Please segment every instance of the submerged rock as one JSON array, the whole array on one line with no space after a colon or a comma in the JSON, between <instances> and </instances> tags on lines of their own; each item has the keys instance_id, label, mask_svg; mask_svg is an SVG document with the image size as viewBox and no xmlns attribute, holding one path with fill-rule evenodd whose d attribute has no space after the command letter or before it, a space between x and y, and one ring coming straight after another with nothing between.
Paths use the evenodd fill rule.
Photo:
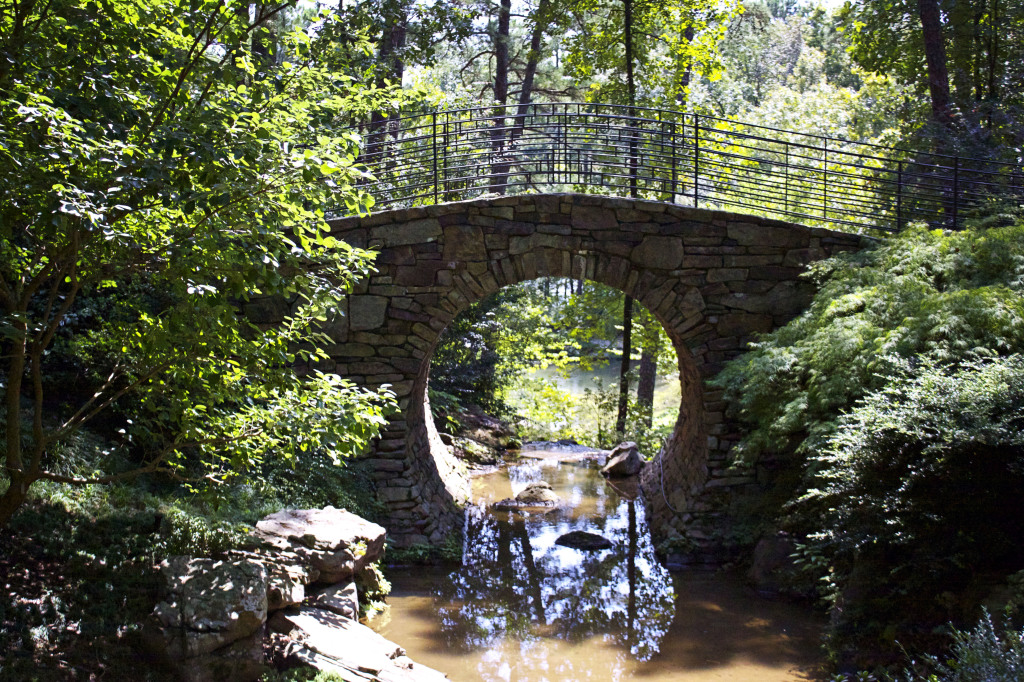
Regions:
<instances>
[{"instance_id":1,"label":"submerged rock","mask_svg":"<svg viewBox=\"0 0 1024 682\"><path fill-rule=\"evenodd\" d=\"M613 544L609 539L597 534L584 531L573 531L559 537L556 541L556 544L576 549L587 551L595 551L612 548Z\"/></svg>"},{"instance_id":2,"label":"submerged rock","mask_svg":"<svg viewBox=\"0 0 1024 682\"><path fill-rule=\"evenodd\" d=\"M637 475L645 464L640 456L637 444L633 442L623 442L614 448L609 456L606 464L601 470L601 474L607 477L623 477Z\"/></svg>"},{"instance_id":3,"label":"submerged rock","mask_svg":"<svg viewBox=\"0 0 1024 682\"><path fill-rule=\"evenodd\" d=\"M513 498L507 498L493 505L494 509L503 511L536 508L554 508L559 502L559 498L548 482L538 481L529 485Z\"/></svg>"}]
</instances>

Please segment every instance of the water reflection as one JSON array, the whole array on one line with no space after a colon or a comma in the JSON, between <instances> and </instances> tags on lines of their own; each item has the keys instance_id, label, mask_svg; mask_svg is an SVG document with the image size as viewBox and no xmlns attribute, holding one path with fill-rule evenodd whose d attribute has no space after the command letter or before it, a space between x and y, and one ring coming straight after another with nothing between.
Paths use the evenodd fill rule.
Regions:
<instances>
[{"instance_id":1,"label":"water reflection","mask_svg":"<svg viewBox=\"0 0 1024 682\"><path fill-rule=\"evenodd\" d=\"M564 462L538 459L475 480L476 505L467 509L463 565L453 572L425 569L392 572L391 612L370 625L408 650L413 659L448 673L453 680L558 681L643 679L647 682L685 682L718 679L751 682L778 682L805 679L820 658L816 646L820 623L803 608L762 599L736 579L724 574L667 572L655 559L641 501L623 499L598 473L594 461ZM542 479L549 483L566 505L543 514L489 512L487 507ZM588 553L554 544L558 537L575 529L601 534L615 543L612 549Z\"/></svg>"},{"instance_id":2,"label":"water reflection","mask_svg":"<svg viewBox=\"0 0 1024 682\"><path fill-rule=\"evenodd\" d=\"M510 636L519 642L522 654L528 658L534 640L555 637L574 644L596 636L629 652L632 659L647 660L657 652L675 614L671 575L655 560L641 502L623 499L598 475L593 461L560 464L540 461L514 467L506 474L494 474L478 486L482 505L467 509L463 566L432 591L439 611L445 644L454 651L492 649ZM511 495L539 479L548 481L566 505L543 514L489 511L485 504L508 493L501 488L511 485ZM613 549L587 552L554 544L560 535L577 530L600 534L612 541Z\"/></svg>"}]
</instances>

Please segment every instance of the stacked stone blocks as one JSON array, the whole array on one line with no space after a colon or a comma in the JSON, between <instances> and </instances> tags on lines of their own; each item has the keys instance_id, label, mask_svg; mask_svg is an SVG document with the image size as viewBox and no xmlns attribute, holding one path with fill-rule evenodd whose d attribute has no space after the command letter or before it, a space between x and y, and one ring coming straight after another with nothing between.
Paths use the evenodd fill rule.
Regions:
<instances>
[{"instance_id":1,"label":"stacked stone blocks","mask_svg":"<svg viewBox=\"0 0 1024 682\"><path fill-rule=\"evenodd\" d=\"M369 387L391 384L401 407L374 446L372 455L380 497L391 509L391 535L399 543L438 542L461 522L460 506L469 496L462 466L448 453L432 424L425 399L430 357L443 329L466 307L509 285L547 276L592 280L626 292L650 310L666 328L679 356L682 405L676 429L663 451L642 477L656 532L695 527L703 491L755 485L752 472L728 467L727 454L740 435L726 417L720 391L707 389L704 383L760 333L772 330L803 310L813 294L813 285L800 277L809 262L864 246L861 237L755 217L641 200L569 194L501 197L391 211L332 222L332 234L354 246L377 250L376 272L356 286L344 310L327 330L334 340L330 361L319 366Z\"/></svg>"}]
</instances>

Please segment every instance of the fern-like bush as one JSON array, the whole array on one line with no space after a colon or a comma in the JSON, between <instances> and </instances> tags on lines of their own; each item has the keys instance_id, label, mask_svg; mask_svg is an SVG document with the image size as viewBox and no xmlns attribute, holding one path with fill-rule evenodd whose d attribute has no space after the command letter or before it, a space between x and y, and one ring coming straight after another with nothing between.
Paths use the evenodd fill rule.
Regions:
<instances>
[{"instance_id":1,"label":"fern-like bush","mask_svg":"<svg viewBox=\"0 0 1024 682\"><path fill-rule=\"evenodd\" d=\"M1006 575L1024 565L1024 518L1019 511L1019 496L1024 487L1024 356L1015 355L953 368L932 363L899 363L899 374L838 421L837 429L811 464L810 490L792 506L796 522L810 533L808 543L815 555L825 558L823 574L833 605L831 637L841 658L857 658L869 650L898 652L897 643L927 642L935 628L950 619L961 622L975 606L968 595L983 588L976 576Z\"/></svg>"},{"instance_id":2,"label":"fern-like bush","mask_svg":"<svg viewBox=\"0 0 1024 682\"><path fill-rule=\"evenodd\" d=\"M943 657L928 656L905 671L903 679L909 682L1018 682L1024 679L1024 629L1017 629L1008 624L998 627L987 611L971 630L953 629L953 645L948 655Z\"/></svg>"},{"instance_id":3,"label":"fern-like bush","mask_svg":"<svg viewBox=\"0 0 1024 682\"><path fill-rule=\"evenodd\" d=\"M1024 221L1012 225L952 233L918 227L910 229L873 249L816 263L808 274L820 284L820 291L807 311L787 325L761 339L750 352L727 365L714 382L724 389L734 415L750 426L735 455L750 461L762 454L793 450L806 455L816 453L836 428L839 417L865 395L882 387L898 371L900 361L926 355L940 363L955 364L1024 350Z\"/></svg>"}]
</instances>

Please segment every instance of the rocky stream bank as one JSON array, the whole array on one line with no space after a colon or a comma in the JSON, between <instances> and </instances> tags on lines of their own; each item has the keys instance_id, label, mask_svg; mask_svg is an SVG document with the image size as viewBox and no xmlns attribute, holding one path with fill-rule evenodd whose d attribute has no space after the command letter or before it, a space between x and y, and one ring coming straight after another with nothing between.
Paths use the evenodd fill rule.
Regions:
<instances>
[{"instance_id":1,"label":"rocky stream bank","mask_svg":"<svg viewBox=\"0 0 1024 682\"><path fill-rule=\"evenodd\" d=\"M303 665L339 674L346 682L431 682L446 679L444 674L410 660L403 649L359 623L359 599L375 592L380 575L376 567L385 549L385 529L345 510L331 508L281 511L263 518L255 528L261 547L248 552L235 551L218 558L170 557L159 566L164 582L164 597L144 625L142 642L150 663L174 671L181 680L201 682L258 680L266 670L266 651L283 667Z\"/></svg>"}]
</instances>

